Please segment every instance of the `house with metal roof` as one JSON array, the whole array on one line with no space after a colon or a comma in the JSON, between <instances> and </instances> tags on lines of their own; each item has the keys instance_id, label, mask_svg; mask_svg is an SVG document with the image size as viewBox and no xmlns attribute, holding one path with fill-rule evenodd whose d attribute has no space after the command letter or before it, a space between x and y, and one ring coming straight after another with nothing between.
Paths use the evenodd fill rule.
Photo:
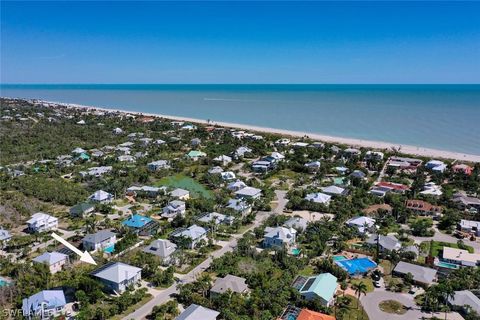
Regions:
<instances>
[{"instance_id":1,"label":"house with metal roof","mask_svg":"<svg viewBox=\"0 0 480 320\"><path fill-rule=\"evenodd\" d=\"M69 212L72 217L79 217L81 218L88 214L93 212L95 209L95 205L91 203L87 202L82 202L84 203L80 203L70 208Z\"/></svg>"},{"instance_id":2,"label":"house with metal roof","mask_svg":"<svg viewBox=\"0 0 480 320\"><path fill-rule=\"evenodd\" d=\"M304 277L298 276L293 285L299 292L304 299L308 300L312 300L319 299L320 303L324 306L329 306L333 303L334 299L333 298L337 288L337 278L329 273L323 273L318 275L310 277Z\"/></svg>"},{"instance_id":3,"label":"house with metal roof","mask_svg":"<svg viewBox=\"0 0 480 320\"><path fill-rule=\"evenodd\" d=\"M288 247L295 244L297 231L293 228L279 227L265 227L265 233L263 243L263 248L281 247L285 247L284 246Z\"/></svg>"},{"instance_id":4,"label":"house with metal roof","mask_svg":"<svg viewBox=\"0 0 480 320\"><path fill-rule=\"evenodd\" d=\"M460 310L466 313L470 311L465 307L468 307L479 315L480 315L480 298L471 291L467 290L463 290L461 291L455 291L453 298L449 298L448 302L453 306L455 310Z\"/></svg>"},{"instance_id":5,"label":"house with metal roof","mask_svg":"<svg viewBox=\"0 0 480 320\"><path fill-rule=\"evenodd\" d=\"M52 216L45 213L39 212L31 216L31 218L27 221L27 225L29 232L34 233L41 232L45 232L59 228L58 227L58 218Z\"/></svg>"},{"instance_id":6,"label":"house with metal roof","mask_svg":"<svg viewBox=\"0 0 480 320\"><path fill-rule=\"evenodd\" d=\"M202 157L206 157L206 153L205 153L201 151L195 150L191 150L187 155L187 157L194 161L196 161L200 158Z\"/></svg>"},{"instance_id":7,"label":"house with metal roof","mask_svg":"<svg viewBox=\"0 0 480 320\"><path fill-rule=\"evenodd\" d=\"M225 293L229 291L233 293L244 294L248 292L248 287L246 283L246 279L244 278L228 274L223 278L217 278L213 286L210 290L210 295L212 296Z\"/></svg>"},{"instance_id":8,"label":"house with metal roof","mask_svg":"<svg viewBox=\"0 0 480 320\"><path fill-rule=\"evenodd\" d=\"M348 195L348 189L340 187L335 185L330 185L332 186L323 187L321 188L322 192L328 195L335 196L344 196Z\"/></svg>"},{"instance_id":9,"label":"house with metal roof","mask_svg":"<svg viewBox=\"0 0 480 320\"><path fill-rule=\"evenodd\" d=\"M177 245L166 239L157 239L151 243L143 249L143 252L149 253L157 256L161 258L164 265L165 264L169 264L172 260L172 255L175 251L177 249Z\"/></svg>"},{"instance_id":10,"label":"house with metal roof","mask_svg":"<svg viewBox=\"0 0 480 320\"><path fill-rule=\"evenodd\" d=\"M117 240L116 234L110 231L106 230L102 230L92 234L87 234L82 240L84 250L90 251L105 250L103 249L108 248L113 247Z\"/></svg>"},{"instance_id":11,"label":"house with metal roof","mask_svg":"<svg viewBox=\"0 0 480 320\"><path fill-rule=\"evenodd\" d=\"M38 256L32 260L35 263L45 264L49 267L50 273L54 274L62 270L63 266L67 265L69 263L69 259L68 255L62 253L56 252L46 252L39 256Z\"/></svg>"},{"instance_id":12,"label":"house with metal roof","mask_svg":"<svg viewBox=\"0 0 480 320\"><path fill-rule=\"evenodd\" d=\"M161 217L169 219L174 218L179 215L183 216L185 214L186 210L186 205L184 201L176 200L174 200L170 202L161 210L163 211Z\"/></svg>"},{"instance_id":13,"label":"house with metal roof","mask_svg":"<svg viewBox=\"0 0 480 320\"><path fill-rule=\"evenodd\" d=\"M187 200L190 198L190 194L188 190L183 189L179 188L176 188L169 193L169 195L173 198L181 200Z\"/></svg>"},{"instance_id":14,"label":"house with metal roof","mask_svg":"<svg viewBox=\"0 0 480 320\"><path fill-rule=\"evenodd\" d=\"M401 249L401 242L395 237L390 235L386 236L377 234L372 234L366 241L367 244L372 246L376 246L378 241L378 243L381 251L390 251L397 250Z\"/></svg>"},{"instance_id":15,"label":"house with metal roof","mask_svg":"<svg viewBox=\"0 0 480 320\"><path fill-rule=\"evenodd\" d=\"M363 216L357 216L346 221L346 225L353 227L357 229L359 233L364 234L370 231L375 224L375 219L369 217Z\"/></svg>"},{"instance_id":16,"label":"house with metal roof","mask_svg":"<svg viewBox=\"0 0 480 320\"><path fill-rule=\"evenodd\" d=\"M331 196L320 192L316 192L318 193L310 193L305 196L305 200L310 201L316 203L323 204L328 206L329 205L331 200Z\"/></svg>"},{"instance_id":17,"label":"house with metal roof","mask_svg":"<svg viewBox=\"0 0 480 320\"><path fill-rule=\"evenodd\" d=\"M191 304L188 308L183 311L175 320L216 320L217 318L220 314L219 312L199 305L193 304Z\"/></svg>"},{"instance_id":18,"label":"house with metal roof","mask_svg":"<svg viewBox=\"0 0 480 320\"><path fill-rule=\"evenodd\" d=\"M238 199L242 198L249 199L256 199L260 198L262 194L262 190L257 188L246 186L248 187L246 187L235 192L236 198Z\"/></svg>"},{"instance_id":19,"label":"house with metal roof","mask_svg":"<svg viewBox=\"0 0 480 320\"><path fill-rule=\"evenodd\" d=\"M0 227L0 249L4 248L9 241L11 240L12 236L9 231L4 229Z\"/></svg>"},{"instance_id":20,"label":"house with metal roof","mask_svg":"<svg viewBox=\"0 0 480 320\"><path fill-rule=\"evenodd\" d=\"M159 160L148 163L147 166L148 170L153 172L158 171L162 169L169 169L170 167L170 166L167 160Z\"/></svg>"},{"instance_id":21,"label":"house with metal roof","mask_svg":"<svg viewBox=\"0 0 480 320\"><path fill-rule=\"evenodd\" d=\"M136 267L120 262L109 262L107 264L92 272L91 275L97 278L105 285L106 289L115 293L123 293L129 286L137 284L141 279L141 268Z\"/></svg>"},{"instance_id":22,"label":"house with metal roof","mask_svg":"<svg viewBox=\"0 0 480 320\"><path fill-rule=\"evenodd\" d=\"M284 223L284 226L289 228L293 228L298 232L305 231L307 227L308 223L308 221L307 220L303 218L298 216L293 216L295 217L292 217Z\"/></svg>"},{"instance_id":23,"label":"house with metal roof","mask_svg":"<svg viewBox=\"0 0 480 320\"><path fill-rule=\"evenodd\" d=\"M122 222L122 226L123 225L130 228L136 233L140 235L151 235L157 232L159 225L156 221L149 217L140 215L138 214L134 214L127 219Z\"/></svg>"},{"instance_id":24,"label":"house with metal roof","mask_svg":"<svg viewBox=\"0 0 480 320\"><path fill-rule=\"evenodd\" d=\"M231 191L235 192L244 188L248 186L244 183L244 182L240 180L235 180L237 181L231 182L227 185L227 189Z\"/></svg>"},{"instance_id":25,"label":"house with metal roof","mask_svg":"<svg viewBox=\"0 0 480 320\"><path fill-rule=\"evenodd\" d=\"M437 275L437 270L429 268L409 263L402 261L400 261L396 266L393 271L393 273L400 276L404 276L409 273L413 276L413 280L418 284L424 286L428 286L434 283L436 279Z\"/></svg>"},{"instance_id":26,"label":"house with metal roof","mask_svg":"<svg viewBox=\"0 0 480 320\"><path fill-rule=\"evenodd\" d=\"M57 317L65 312L66 299L63 290L43 290L29 297L22 300L22 312L24 317L28 319L50 319L53 317Z\"/></svg>"},{"instance_id":27,"label":"house with metal roof","mask_svg":"<svg viewBox=\"0 0 480 320\"><path fill-rule=\"evenodd\" d=\"M252 205L243 199L229 199L228 203L226 207L228 209L230 209L237 213L238 213L243 217L251 213L252 209Z\"/></svg>"},{"instance_id":28,"label":"house with metal roof","mask_svg":"<svg viewBox=\"0 0 480 320\"><path fill-rule=\"evenodd\" d=\"M194 249L199 242L203 240L207 241L207 229L204 228L197 225L193 225L187 228L182 228L175 231L171 234L172 240L178 242L181 238L185 238L189 240L189 247L190 249Z\"/></svg>"},{"instance_id":29,"label":"house with metal roof","mask_svg":"<svg viewBox=\"0 0 480 320\"><path fill-rule=\"evenodd\" d=\"M89 200L94 202L103 203L109 203L114 200L114 196L111 194L102 190L99 190L89 196Z\"/></svg>"},{"instance_id":30,"label":"house with metal roof","mask_svg":"<svg viewBox=\"0 0 480 320\"><path fill-rule=\"evenodd\" d=\"M215 212L211 212L201 215L198 219L198 221L206 224L210 224L214 223L215 225L224 224L231 225L234 221L234 217L232 216L227 215Z\"/></svg>"}]
</instances>

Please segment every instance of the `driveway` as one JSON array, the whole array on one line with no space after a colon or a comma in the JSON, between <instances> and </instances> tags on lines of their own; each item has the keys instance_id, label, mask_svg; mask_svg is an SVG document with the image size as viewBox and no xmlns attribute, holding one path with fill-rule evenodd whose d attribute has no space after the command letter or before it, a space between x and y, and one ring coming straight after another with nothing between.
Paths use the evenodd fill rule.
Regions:
<instances>
[{"instance_id":1,"label":"driveway","mask_svg":"<svg viewBox=\"0 0 480 320\"><path fill-rule=\"evenodd\" d=\"M170 300L172 294L178 293L177 284L174 284L168 288L157 293L153 293L154 297L148 302L121 320L128 320L132 319L136 320L145 319L147 315L152 312L153 307L163 304ZM209 257L188 273L179 277L182 283L187 283L194 282L201 273L211 265L212 261L212 257L217 258L223 256L225 253L233 251L237 244L237 240L243 236L243 234L237 234L220 249L212 253ZM249 231L260 225L271 213L269 212L258 212L255 220L252 226L244 232Z\"/></svg>"},{"instance_id":2,"label":"driveway","mask_svg":"<svg viewBox=\"0 0 480 320\"><path fill-rule=\"evenodd\" d=\"M394 320L421 320L423 317L427 318L431 318L434 316L441 319L445 318L445 313L426 313L421 311L419 307L415 304L413 295L402 293L398 293L387 291L384 289L376 289L376 290L361 297L360 301L370 320L379 320L383 319ZM380 310L379 303L386 300L395 300L406 306L408 310L405 314L401 315L386 313ZM452 320L461 319L458 313L454 312L447 313L447 319Z\"/></svg>"},{"instance_id":3,"label":"driveway","mask_svg":"<svg viewBox=\"0 0 480 320\"><path fill-rule=\"evenodd\" d=\"M285 208L288 201L288 199L286 199L287 191L281 190L275 190L276 199L277 205L273 210L275 214L283 214L283 212Z\"/></svg>"}]
</instances>

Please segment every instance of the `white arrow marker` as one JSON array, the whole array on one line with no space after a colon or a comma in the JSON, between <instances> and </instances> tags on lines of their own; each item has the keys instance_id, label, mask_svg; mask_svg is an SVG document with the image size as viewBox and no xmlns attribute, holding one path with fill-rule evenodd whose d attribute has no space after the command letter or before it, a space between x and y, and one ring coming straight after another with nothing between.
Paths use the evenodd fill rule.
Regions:
<instances>
[{"instance_id":1,"label":"white arrow marker","mask_svg":"<svg viewBox=\"0 0 480 320\"><path fill-rule=\"evenodd\" d=\"M91 264L97 265L97 264L88 251L83 252L83 253L78 249L67 241L55 233L54 232L51 234L54 239L60 242L64 245L69 249L74 252L78 255L80 256L80 261L82 261Z\"/></svg>"}]
</instances>

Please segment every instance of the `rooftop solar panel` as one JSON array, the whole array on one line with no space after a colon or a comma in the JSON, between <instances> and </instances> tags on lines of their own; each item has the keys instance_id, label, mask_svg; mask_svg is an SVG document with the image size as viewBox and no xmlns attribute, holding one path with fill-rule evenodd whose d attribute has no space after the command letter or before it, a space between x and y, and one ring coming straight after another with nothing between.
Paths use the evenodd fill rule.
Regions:
<instances>
[{"instance_id":1,"label":"rooftop solar panel","mask_svg":"<svg viewBox=\"0 0 480 320\"><path fill-rule=\"evenodd\" d=\"M304 286L303 287L301 291L305 291L309 290L313 283L315 282L316 278L315 277L308 279L308 280Z\"/></svg>"}]
</instances>

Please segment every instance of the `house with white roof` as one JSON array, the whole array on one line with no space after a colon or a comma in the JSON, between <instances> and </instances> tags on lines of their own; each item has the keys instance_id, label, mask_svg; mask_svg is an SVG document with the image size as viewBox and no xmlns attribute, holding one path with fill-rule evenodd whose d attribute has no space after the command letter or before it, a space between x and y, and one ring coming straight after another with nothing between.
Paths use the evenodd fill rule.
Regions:
<instances>
[{"instance_id":1,"label":"house with white roof","mask_svg":"<svg viewBox=\"0 0 480 320\"><path fill-rule=\"evenodd\" d=\"M194 249L199 242L203 240L207 241L207 229L204 228L197 225L192 225L191 227L179 229L173 232L171 236L173 240L173 241L177 241L182 238L187 238L189 241L189 247L190 249Z\"/></svg>"},{"instance_id":2,"label":"house with white roof","mask_svg":"<svg viewBox=\"0 0 480 320\"><path fill-rule=\"evenodd\" d=\"M221 155L219 156L214 158L213 161L214 162L225 166L232 162L232 158L226 155Z\"/></svg>"},{"instance_id":3,"label":"house with white roof","mask_svg":"<svg viewBox=\"0 0 480 320\"><path fill-rule=\"evenodd\" d=\"M132 163L136 162L136 161L135 157L134 157L130 155L121 155L117 157L117 160L120 162L125 162Z\"/></svg>"},{"instance_id":4,"label":"house with white roof","mask_svg":"<svg viewBox=\"0 0 480 320\"><path fill-rule=\"evenodd\" d=\"M275 145L281 146L285 146L284 147L290 144L290 139L284 138L280 138L282 139L278 139L275 143Z\"/></svg>"},{"instance_id":5,"label":"house with white roof","mask_svg":"<svg viewBox=\"0 0 480 320\"><path fill-rule=\"evenodd\" d=\"M102 190L99 190L97 191L91 195L90 195L88 199L91 201L101 203L109 203L113 201L114 197L113 195L109 193Z\"/></svg>"},{"instance_id":6,"label":"house with white roof","mask_svg":"<svg viewBox=\"0 0 480 320\"><path fill-rule=\"evenodd\" d=\"M220 313L216 311L199 305L193 304L191 304L188 308L183 311L175 320L217 320L217 319L220 314Z\"/></svg>"},{"instance_id":7,"label":"house with white roof","mask_svg":"<svg viewBox=\"0 0 480 320\"><path fill-rule=\"evenodd\" d=\"M251 151L253 150L249 148L244 146L240 146L242 147L237 148L234 154L234 155L236 158L240 158L245 156L245 154L253 152Z\"/></svg>"},{"instance_id":8,"label":"house with white roof","mask_svg":"<svg viewBox=\"0 0 480 320\"><path fill-rule=\"evenodd\" d=\"M442 187L437 185L433 182L429 182L425 184L422 191L420 191L420 194L427 195L437 196L441 196L443 193L441 188Z\"/></svg>"},{"instance_id":9,"label":"house with white roof","mask_svg":"<svg viewBox=\"0 0 480 320\"><path fill-rule=\"evenodd\" d=\"M251 205L246 201L243 199L229 199L228 203L226 207L228 209L230 209L238 213L243 217L251 213L252 209L252 205Z\"/></svg>"},{"instance_id":10,"label":"house with white roof","mask_svg":"<svg viewBox=\"0 0 480 320\"><path fill-rule=\"evenodd\" d=\"M234 221L234 217L215 212L211 212L201 215L198 219L198 221L207 224L211 224L212 222L216 225L223 224L231 225Z\"/></svg>"},{"instance_id":11,"label":"house with white roof","mask_svg":"<svg viewBox=\"0 0 480 320\"><path fill-rule=\"evenodd\" d=\"M112 130L113 135L114 134L119 135L123 133L123 130L120 128L118 127Z\"/></svg>"},{"instance_id":12,"label":"house with white roof","mask_svg":"<svg viewBox=\"0 0 480 320\"><path fill-rule=\"evenodd\" d=\"M459 224L458 225L458 229L464 232L471 233L472 233L476 236L480 236L480 221L476 221L470 220L461 219ZM0 233L1 235L1 230Z\"/></svg>"},{"instance_id":13,"label":"house with white roof","mask_svg":"<svg viewBox=\"0 0 480 320\"><path fill-rule=\"evenodd\" d=\"M470 253L466 250L462 249L447 247L443 247L442 260L451 263L467 267L474 267L480 264L480 253Z\"/></svg>"},{"instance_id":14,"label":"house with white roof","mask_svg":"<svg viewBox=\"0 0 480 320\"><path fill-rule=\"evenodd\" d=\"M351 227L355 227L358 231L359 233L363 234L367 233L372 229L375 224L375 219L369 218L371 217L361 216L357 216L346 221L346 224Z\"/></svg>"},{"instance_id":15,"label":"house with white roof","mask_svg":"<svg viewBox=\"0 0 480 320\"><path fill-rule=\"evenodd\" d=\"M249 289L245 278L240 277L228 274L223 278L217 278L214 284L210 290L210 296L214 296L219 294L223 294L229 291L233 293L242 294L248 293Z\"/></svg>"},{"instance_id":16,"label":"house with white roof","mask_svg":"<svg viewBox=\"0 0 480 320\"><path fill-rule=\"evenodd\" d=\"M312 173L316 172L320 169L321 165L320 161L313 161L309 162L304 165L307 169L308 172Z\"/></svg>"},{"instance_id":17,"label":"house with white roof","mask_svg":"<svg viewBox=\"0 0 480 320\"><path fill-rule=\"evenodd\" d=\"M265 227L265 233L263 243L263 248L281 247L285 246L288 247L294 245L296 241L296 236L297 232L294 228L278 227Z\"/></svg>"},{"instance_id":18,"label":"house with white roof","mask_svg":"<svg viewBox=\"0 0 480 320\"><path fill-rule=\"evenodd\" d=\"M225 171L227 172L222 172L220 173L221 177L224 181L230 181L236 179L236 176L234 172L230 171Z\"/></svg>"},{"instance_id":19,"label":"house with white roof","mask_svg":"<svg viewBox=\"0 0 480 320\"><path fill-rule=\"evenodd\" d=\"M331 200L331 196L320 192L316 192L318 193L312 193L308 194L305 196L305 200L310 201L316 203L323 204L328 206L329 205Z\"/></svg>"},{"instance_id":20,"label":"house with white roof","mask_svg":"<svg viewBox=\"0 0 480 320\"><path fill-rule=\"evenodd\" d=\"M42 232L46 232L52 230L54 230L58 228L58 218L52 216L45 213L39 212L31 216L31 218L27 221L27 225L29 232L33 233Z\"/></svg>"},{"instance_id":21,"label":"house with white roof","mask_svg":"<svg viewBox=\"0 0 480 320\"><path fill-rule=\"evenodd\" d=\"M141 279L141 268L136 267L120 262L109 262L107 264L92 272L91 275L99 279L104 285L108 291L112 291L120 294L124 292L129 286L137 284Z\"/></svg>"},{"instance_id":22,"label":"house with white roof","mask_svg":"<svg viewBox=\"0 0 480 320\"><path fill-rule=\"evenodd\" d=\"M396 251L400 250L402 246L400 241L395 237L391 235L387 235L387 236L377 234L373 234L366 240L366 244L367 244L371 246L377 246L377 242L380 248L380 251L384 252L385 251Z\"/></svg>"},{"instance_id":23,"label":"house with white roof","mask_svg":"<svg viewBox=\"0 0 480 320\"><path fill-rule=\"evenodd\" d=\"M103 250L110 247L114 246L117 241L116 234L110 231L106 230L102 230L92 234L88 234L82 239L83 249L89 251L94 251L92 252Z\"/></svg>"},{"instance_id":24,"label":"house with white roof","mask_svg":"<svg viewBox=\"0 0 480 320\"><path fill-rule=\"evenodd\" d=\"M147 166L148 170L153 172L158 171L162 169L169 169L170 167L170 166L167 160L159 160L148 163Z\"/></svg>"},{"instance_id":25,"label":"house with white roof","mask_svg":"<svg viewBox=\"0 0 480 320\"><path fill-rule=\"evenodd\" d=\"M149 253L159 257L162 259L162 263L165 265L171 264L172 260L172 255L175 251L177 249L177 245L166 239L159 239L155 240L143 249L143 252Z\"/></svg>"},{"instance_id":26,"label":"house with white roof","mask_svg":"<svg viewBox=\"0 0 480 320\"><path fill-rule=\"evenodd\" d=\"M65 313L66 299L63 290L43 290L29 297L22 300L22 315L27 319L39 319L44 320L59 316Z\"/></svg>"},{"instance_id":27,"label":"house with white roof","mask_svg":"<svg viewBox=\"0 0 480 320\"><path fill-rule=\"evenodd\" d=\"M238 199L242 198L249 199L256 199L260 198L262 194L262 190L257 188L246 186L248 187L246 187L235 192L236 198Z\"/></svg>"},{"instance_id":28,"label":"house with white roof","mask_svg":"<svg viewBox=\"0 0 480 320\"><path fill-rule=\"evenodd\" d=\"M215 174L219 174L223 172L225 170L221 167L219 166L215 166L211 168L208 171L208 173L213 175Z\"/></svg>"},{"instance_id":29,"label":"house with white roof","mask_svg":"<svg viewBox=\"0 0 480 320\"><path fill-rule=\"evenodd\" d=\"M308 223L308 220L298 216L293 216L295 217L292 217L284 223L284 226L288 228L294 228L298 232L305 231L307 227Z\"/></svg>"},{"instance_id":30,"label":"house with white roof","mask_svg":"<svg viewBox=\"0 0 480 320\"><path fill-rule=\"evenodd\" d=\"M179 188L177 188L175 189L168 194L173 198L175 198L181 200L187 200L190 198L190 194L188 190L183 189Z\"/></svg>"},{"instance_id":31,"label":"house with white roof","mask_svg":"<svg viewBox=\"0 0 480 320\"><path fill-rule=\"evenodd\" d=\"M163 212L161 216L164 218L173 218L179 215L183 216L185 214L186 210L186 205L184 201L178 200L174 200L170 202L163 208Z\"/></svg>"},{"instance_id":32,"label":"house with white roof","mask_svg":"<svg viewBox=\"0 0 480 320\"><path fill-rule=\"evenodd\" d=\"M442 173L447 169L447 165L442 161L438 160L429 160L425 165L426 168L431 170L435 172L442 172Z\"/></svg>"},{"instance_id":33,"label":"house with white roof","mask_svg":"<svg viewBox=\"0 0 480 320\"><path fill-rule=\"evenodd\" d=\"M38 256L32 260L35 263L45 264L49 267L50 273L54 274L62 270L63 266L67 265L69 263L69 259L68 255L62 253L56 252L46 252L39 256Z\"/></svg>"}]
</instances>

